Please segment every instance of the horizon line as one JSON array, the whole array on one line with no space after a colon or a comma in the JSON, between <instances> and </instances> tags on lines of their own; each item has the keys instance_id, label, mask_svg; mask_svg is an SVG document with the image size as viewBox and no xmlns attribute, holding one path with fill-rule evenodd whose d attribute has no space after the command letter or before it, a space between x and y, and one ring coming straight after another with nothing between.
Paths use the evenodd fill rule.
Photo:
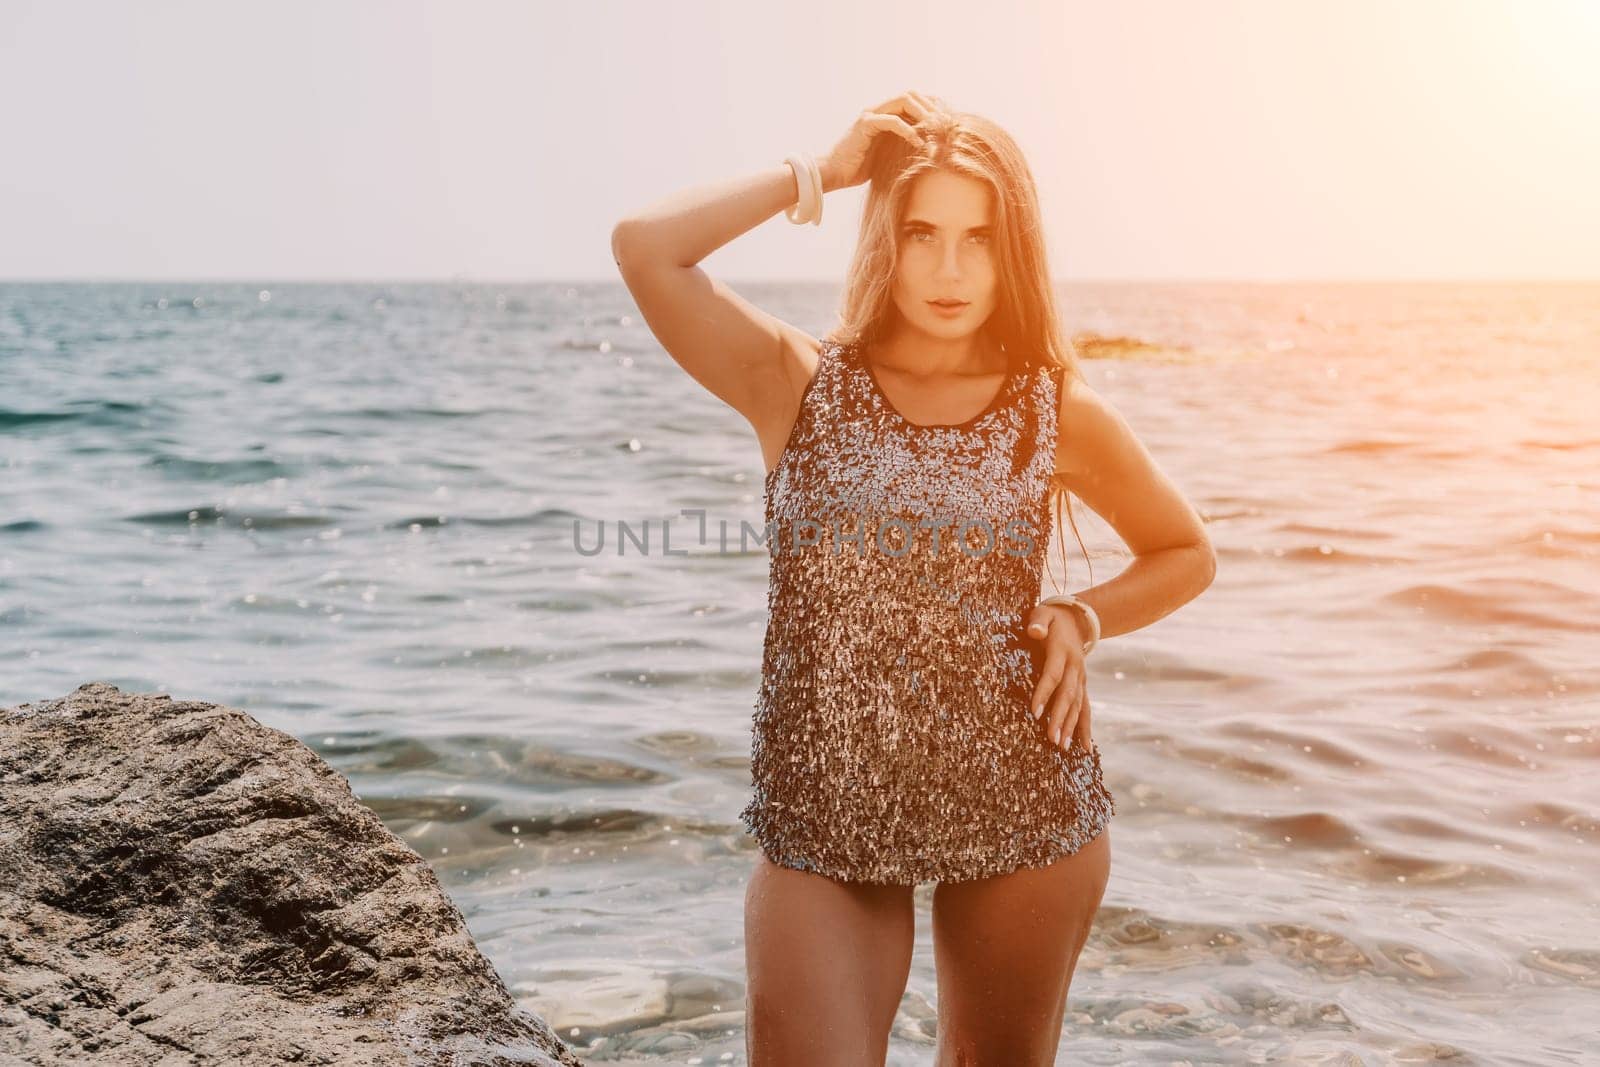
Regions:
<instances>
[{"instance_id":1,"label":"horizon line","mask_svg":"<svg viewBox=\"0 0 1600 1067\"><path fill-rule=\"evenodd\" d=\"M533 285L625 285L620 277L530 278L491 277L461 274L444 276L348 277L278 277L224 276L202 277L172 276L0 276L0 284L92 284L279 285L447 285L451 284L528 286ZM1583 285L1600 284L1600 278L1560 277L1418 276L1395 278L1359 276L1255 278L1151 276L1147 277L1080 277L1053 279L1054 285L1253 285L1490 284L1540 284ZM842 285L842 279L806 277L784 278L737 278L718 275L718 279L732 285Z\"/></svg>"}]
</instances>

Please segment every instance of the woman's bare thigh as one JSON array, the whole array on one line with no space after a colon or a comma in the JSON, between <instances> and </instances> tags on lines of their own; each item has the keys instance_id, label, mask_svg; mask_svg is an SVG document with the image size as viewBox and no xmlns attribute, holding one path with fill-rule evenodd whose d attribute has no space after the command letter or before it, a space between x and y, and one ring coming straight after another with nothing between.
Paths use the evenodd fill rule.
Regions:
<instances>
[{"instance_id":1,"label":"woman's bare thigh","mask_svg":"<svg viewBox=\"0 0 1600 1067\"><path fill-rule=\"evenodd\" d=\"M966 882L938 884L934 891L933 922L937 978L938 1046L937 1067L986 1067L990 1064L1047 1067L1055 1062L1070 981L1110 875L1110 846L1108 829L1077 851L1043 868L1023 868L1008 874Z\"/></svg>"},{"instance_id":2,"label":"woman's bare thigh","mask_svg":"<svg viewBox=\"0 0 1600 1067\"><path fill-rule=\"evenodd\" d=\"M777 865L759 853L745 897L746 993L746 1042L749 1067L836 1065L840 1067L880 1067L885 1061L890 1030L907 982L916 932L912 887L845 882Z\"/></svg>"}]
</instances>

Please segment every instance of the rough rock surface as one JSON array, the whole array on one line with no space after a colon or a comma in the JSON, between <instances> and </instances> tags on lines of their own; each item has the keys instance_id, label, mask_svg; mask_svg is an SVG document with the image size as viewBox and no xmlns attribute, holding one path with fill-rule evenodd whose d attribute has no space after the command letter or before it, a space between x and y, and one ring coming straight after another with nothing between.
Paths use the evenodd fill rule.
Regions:
<instances>
[{"instance_id":1,"label":"rough rock surface","mask_svg":"<svg viewBox=\"0 0 1600 1067\"><path fill-rule=\"evenodd\" d=\"M58 700L0 709L0 1061L36 1064L520 1064L584 1066L542 1020L516 1005L427 863L354 797L346 780L298 740L236 709L91 683Z\"/></svg>"}]
</instances>

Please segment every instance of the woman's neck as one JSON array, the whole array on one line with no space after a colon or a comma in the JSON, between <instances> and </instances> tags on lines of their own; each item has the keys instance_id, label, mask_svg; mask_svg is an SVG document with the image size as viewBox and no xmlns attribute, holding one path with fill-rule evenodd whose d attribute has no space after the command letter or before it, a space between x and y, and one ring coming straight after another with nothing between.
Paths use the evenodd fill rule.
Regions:
<instances>
[{"instance_id":1,"label":"woman's neck","mask_svg":"<svg viewBox=\"0 0 1600 1067\"><path fill-rule=\"evenodd\" d=\"M948 339L901 333L886 339L871 347L872 363L913 377L978 376L1004 372L1008 366L1005 354L980 331L967 337Z\"/></svg>"}]
</instances>

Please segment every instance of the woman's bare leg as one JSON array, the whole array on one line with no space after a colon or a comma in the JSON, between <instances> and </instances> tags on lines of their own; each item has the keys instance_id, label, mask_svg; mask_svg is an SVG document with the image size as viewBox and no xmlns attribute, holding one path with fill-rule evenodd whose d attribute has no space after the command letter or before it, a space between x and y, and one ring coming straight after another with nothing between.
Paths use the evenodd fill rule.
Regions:
<instances>
[{"instance_id":1,"label":"woman's bare leg","mask_svg":"<svg viewBox=\"0 0 1600 1067\"><path fill-rule=\"evenodd\" d=\"M908 979L916 931L912 887L845 882L777 865L759 854L744 899L747 980L746 1043L749 1067L883 1067L890 1031Z\"/></svg>"},{"instance_id":2,"label":"woman's bare leg","mask_svg":"<svg viewBox=\"0 0 1600 1067\"><path fill-rule=\"evenodd\" d=\"M938 1044L936 1067L1049 1067L1054 1064L1071 977L1109 879L1110 859L1109 831L1105 831L1078 851L1043 868L1025 868L1004 875L966 882L939 884L934 891L933 920L937 978Z\"/></svg>"}]
</instances>

